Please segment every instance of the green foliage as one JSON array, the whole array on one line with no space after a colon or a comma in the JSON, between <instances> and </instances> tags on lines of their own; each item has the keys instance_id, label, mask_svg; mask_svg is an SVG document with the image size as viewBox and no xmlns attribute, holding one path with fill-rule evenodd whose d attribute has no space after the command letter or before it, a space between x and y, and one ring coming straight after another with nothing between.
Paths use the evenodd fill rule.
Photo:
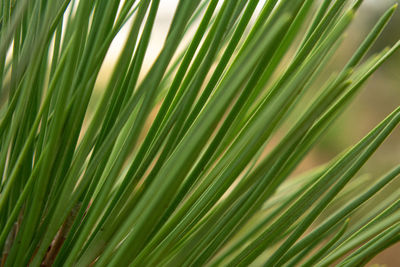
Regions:
<instances>
[{"instance_id":1,"label":"green foliage","mask_svg":"<svg viewBox=\"0 0 400 267\"><path fill-rule=\"evenodd\" d=\"M180 0L161 51L148 70L143 67L161 0L90 1L60 0L1 0L0 67L1 78L0 125L0 242L2 266L177 266L243 266L251 264L270 266L327 266L337 262L341 266L359 266L400 240L400 193L387 194L378 206L352 220L355 213L400 174L399 165L374 182L357 176L360 169L400 121L400 106L355 145L328 163L307 174L292 178L292 173L325 132L358 94L366 80L400 47L400 42L376 55L363 59L394 13L396 5L386 11L344 67L325 83L304 111L288 129L282 126L333 56L362 1L238 0ZM128 38L104 90L94 93L99 73L111 44L124 25L129 28ZM94 111L87 108L95 94L101 94ZM327 214L323 212L335 202L341 203Z\"/></svg>"}]
</instances>

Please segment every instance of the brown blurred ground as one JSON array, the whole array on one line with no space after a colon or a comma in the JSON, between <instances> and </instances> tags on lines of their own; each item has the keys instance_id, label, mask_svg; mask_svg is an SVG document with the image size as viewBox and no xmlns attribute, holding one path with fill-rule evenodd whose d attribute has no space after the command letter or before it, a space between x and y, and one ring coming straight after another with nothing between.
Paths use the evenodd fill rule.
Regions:
<instances>
[{"instance_id":1,"label":"brown blurred ground","mask_svg":"<svg viewBox=\"0 0 400 267\"><path fill-rule=\"evenodd\" d=\"M400 104L400 53L398 52L383 65L365 84L362 92L351 106L332 128L312 153L307 161L308 167L322 163L332 158L345 148L355 143ZM334 59L331 68L336 70L344 60L349 58L353 52L383 12L396 1L386 0L374 0L376 5L364 5L358 14L355 21L351 27L346 40ZM362 171L371 173L375 178L400 163L400 129L396 129L388 139L369 161ZM400 11L397 10L392 20L372 50L370 54L376 53L400 39ZM371 261L367 266L372 266L376 264L380 266L395 267L400 267L400 243L383 252Z\"/></svg>"}]
</instances>

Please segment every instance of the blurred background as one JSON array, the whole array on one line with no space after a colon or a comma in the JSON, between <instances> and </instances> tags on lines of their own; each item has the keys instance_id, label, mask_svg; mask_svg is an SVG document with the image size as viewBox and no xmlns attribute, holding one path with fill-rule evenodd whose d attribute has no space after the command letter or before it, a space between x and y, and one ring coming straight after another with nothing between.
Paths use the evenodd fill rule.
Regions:
<instances>
[{"instance_id":1,"label":"blurred background","mask_svg":"<svg viewBox=\"0 0 400 267\"><path fill-rule=\"evenodd\" d=\"M346 111L329 130L323 138L299 167L296 173L303 172L328 161L359 140L400 104L400 53L398 52L381 67L365 84L361 93ZM309 96L305 95L303 100L310 99L312 95L329 76L333 72L339 70L350 57L385 10L398 1L390 0L365 0L349 30L346 38L338 51L333 57L327 67L313 87ZM369 174L372 180L377 178L400 162L400 129L396 129L368 162L361 172ZM150 49L145 60L145 69L149 67L161 48L178 0L162 0L150 44ZM127 29L123 29L113 44L111 48L97 84L97 91L93 98L93 103L100 97L102 89L106 83L110 74L110 70L115 62L126 38ZM398 9L391 21L374 47L370 50L370 55L378 52L386 47L395 43L400 37L400 13ZM382 266L395 267L400 266L400 244L385 251L371 261L368 266ZM400 187L400 181L381 194L385 195ZM308 101L302 101L306 106Z\"/></svg>"},{"instance_id":2,"label":"blurred background","mask_svg":"<svg viewBox=\"0 0 400 267\"><path fill-rule=\"evenodd\" d=\"M360 94L347 110L337 121L310 155L302 168L306 169L318 164L325 162L359 140L371 129L400 104L400 53L396 53L368 80ZM397 1L388 0L368 0L362 5L354 21L342 46L332 61L329 67L333 70L341 66L344 60L348 59L385 10ZM400 129L396 129L366 164L362 173L367 173L371 175L371 179L377 178L395 165L400 163ZM376 53L400 39L400 13L398 9L391 21L376 44L371 50L370 54ZM400 245L395 245L374 258L368 266L381 266L396 267L400 266ZM382 196L400 188L400 183L396 182L392 187L381 193Z\"/></svg>"}]
</instances>

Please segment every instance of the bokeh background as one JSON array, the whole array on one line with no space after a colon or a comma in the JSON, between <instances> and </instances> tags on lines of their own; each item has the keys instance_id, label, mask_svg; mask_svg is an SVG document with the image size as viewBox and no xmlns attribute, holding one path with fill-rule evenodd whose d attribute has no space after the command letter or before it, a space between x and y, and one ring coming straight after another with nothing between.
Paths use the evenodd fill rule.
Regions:
<instances>
[{"instance_id":1,"label":"bokeh background","mask_svg":"<svg viewBox=\"0 0 400 267\"><path fill-rule=\"evenodd\" d=\"M356 99L342 116L338 119L325 136L311 152L295 172L300 173L319 165L325 163L359 140L400 104L400 53L398 52L390 59L369 79ZM347 33L347 37L313 87L310 95L326 80L333 71L339 70L350 57L384 11L398 1L390 0L366 0L356 15L355 19ZM378 150L361 171L370 175L370 179L374 180L400 162L400 129L397 129ZM161 48L178 0L162 0L150 44L150 48L145 60L145 69L149 67ZM103 87L107 81L116 59L123 46L128 29L123 29L112 45L100 75L93 100L94 105L100 95ZM370 55L378 52L400 39L400 10L398 10L374 47L370 50ZM395 267L400 266L400 244L390 248L373 259L368 265ZM390 193L400 187L400 182L396 182L380 195L383 196ZM304 104L308 98L312 96L305 96Z\"/></svg>"},{"instance_id":2,"label":"bokeh background","mask_svg":"<svg viewBox=\"0 0 400 267\"><path fill-rule=\"evenodd\" d=\"M388 114L400 105L400 53L396 53L393 57L386 62L366 83L361 93L343 115L337 121L309 157L302 167L306 169L318 164L325 162L359 140ZM359 11L356 18L349 30L348 35L342 46L332 61L330 68L336 69L349 57L384 11L396 2L388 0L371 0L365 2ZM361 172L370 174L372 179L377 178L395 165L400 163L400 129L396 129L376 152L365 166ZM400 13L398 9L391 21L376 44L371 50L370 54L376 53L400 39ZM377 265L381 266L396 267L400 266L400 245L395 245L374 258L368 265L372 266ZM380 195L383 196L390 193L400 187L400 183L398 181Z\"/></svg>"}]
</instances>

